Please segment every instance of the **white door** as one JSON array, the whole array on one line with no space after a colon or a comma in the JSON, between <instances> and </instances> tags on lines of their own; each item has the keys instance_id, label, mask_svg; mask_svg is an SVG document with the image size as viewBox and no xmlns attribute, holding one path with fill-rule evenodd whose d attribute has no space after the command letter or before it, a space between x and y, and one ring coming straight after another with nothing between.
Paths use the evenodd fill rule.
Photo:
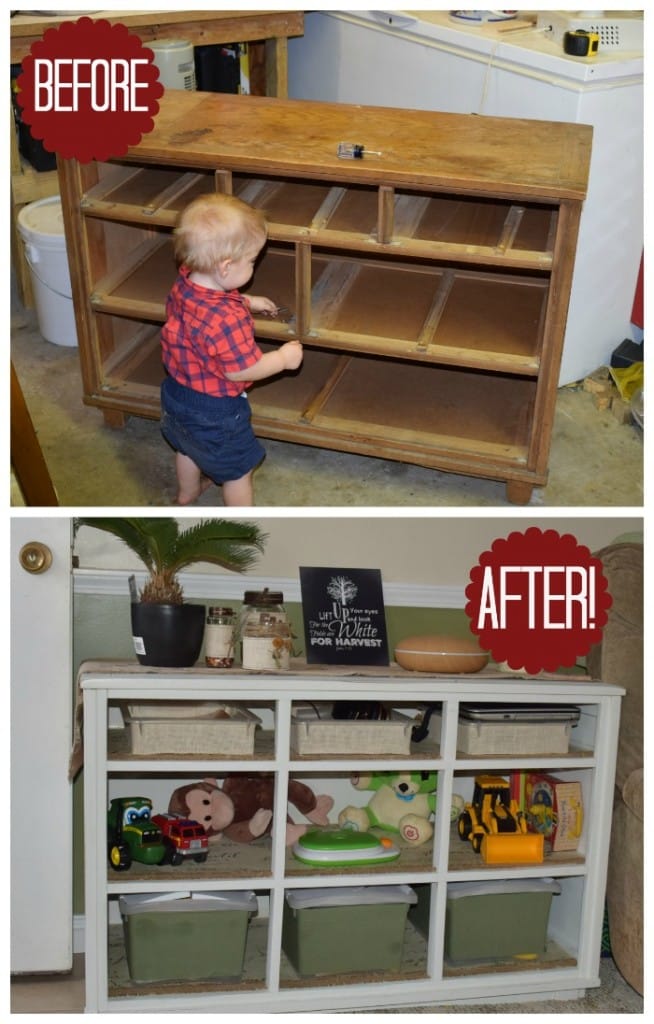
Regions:
<instances>
[{"instance_id":1,"label":"white door","mask_svg":"<svg viewBox=\"0 0 654 1024\"><path fill-rule=\"evenodd\" d=\"M69 518L14 517L11 524L11 737L11 969L13 973L68 971L72 966L72 788L67 776L72 736L72 631L71 522ZM49 569L41 561L45 554L31 542L47 546L53 557Z\"/></svg>"}]
</instances>

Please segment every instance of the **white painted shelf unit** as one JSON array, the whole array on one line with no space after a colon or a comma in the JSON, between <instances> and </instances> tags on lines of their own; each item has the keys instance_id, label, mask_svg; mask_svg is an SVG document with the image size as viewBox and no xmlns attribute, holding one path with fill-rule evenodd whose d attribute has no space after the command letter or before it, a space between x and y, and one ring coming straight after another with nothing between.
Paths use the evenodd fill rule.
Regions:
<instances>
[{"instance_id":1,"label":"white painted shelf unit","mask_svg":"<svg viewBox=\"0 0 654 1024\"><path fill-rule=\"evenodd\" d=\"M86 917L86 1012L285 1012L389 1008L421 1005L581 997L587 988L598 986L605 885L622 688L583 677L509 678L485 671L474 675L438 676L380 669L378 676L303 668L283 674L253 674L237 669L222 672L198 667L187 670L148 669L131 663L88 662L79 670L84 716L85 913ZM128 872L115 873L107 864L106 811L111 794L165 782L170 793L176 784L242 771L273 772L277 784L273 838L244 846L217 843L205 865L148 867L134 863ZM314 870L295 861L285 846L288 777L297 777L338 795L332 818L338 810L339 788L364 798L349 787L350 772L408 768L438 772L438 799L433 843L404 851L398 861L362 870L351 868ZM294 973L281 949L283 909L286 893L293 888L398 883L431 887L428 940L407 924L413 961L398 973L302 978ZM255 958L246 950L246 970L239 981L163 984L131 982L124 966L121 925L112 923L120 894L254 889L261 909L250 928ZM457 837L449 816L451 796L466 786L479 771L505 774L527 768L582 782L585 826L575 853L548 853L541 865L489 867ZM550 912L547 953L536 961L453 964L443 955L447 883L457 881L554 877L561 887ZM383 700L405 712L439 701L442 721L440 740L414 744L408 756L300 757L291 750L291 712L294 701ZM272 724L258 732L253 757L229 758L199 755L164 757L131 755L114 723L113 707L144 700L184 702L216 700L251 708ZM582 709L569 752L557 755L468 756L456 751L459 703L464 701L487 702L567 703Z\"/></svg>"}]
</instances>

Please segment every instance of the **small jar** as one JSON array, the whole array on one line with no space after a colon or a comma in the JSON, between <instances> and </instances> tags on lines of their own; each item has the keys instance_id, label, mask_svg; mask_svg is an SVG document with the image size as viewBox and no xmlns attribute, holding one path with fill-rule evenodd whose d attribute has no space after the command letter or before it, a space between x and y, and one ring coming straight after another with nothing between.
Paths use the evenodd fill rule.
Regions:
<instances>
[{"instance_id":1,"label":"small jar","mask_svg":"<svg viewBox=\"0 0 654 1024\"><path fill-rule=\"evenodd\" d=\"M207 616L205 632L205 661L207 666L214 668L229 668L234 664L235 644L235 617L232 609L225 607L209 607Z\"/></svg>"},{"instance_id":2,"label":"small jar","mask_svg":"<svg viewBox=\"0 0 654 1024\"><path fill-rule=\"evenodd\" d=\"M240 626L242 655L242 665L244 669L276 671L289 669L292 646L292 633L283 604L283 593L269 591L267 588L259 592L249 591L244 595Z\"/></svg>"}]
</instances>

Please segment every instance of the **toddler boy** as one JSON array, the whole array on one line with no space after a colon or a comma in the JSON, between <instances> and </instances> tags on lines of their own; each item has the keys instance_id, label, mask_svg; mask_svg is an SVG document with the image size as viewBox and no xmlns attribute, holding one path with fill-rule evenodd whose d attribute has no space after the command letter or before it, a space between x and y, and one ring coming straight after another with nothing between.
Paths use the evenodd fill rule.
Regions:
<instances>
[{"instance_id":1,"label":"toddler boy","mask_svg":"<svg viewBox=\"0 0 654 1024\"><path fill-rule=\"evenodd\" d=\"M161 333L163 361L167 374L161 388L162 434L176 452L177 504L190 505L213 482L222 486L225 506L253 506L253 472L266 454L253 432L246 390L253 382L302 365L302 345L294 340L263 354L255 340L252 313L276 315L279 309L270 298L242 294L240 290L250 280L256 259L266 241L267 227L263 214L235 196L217 193L198 197L183 211L175 231L175 253L180 271L166 303L166 322Z\"/></svg>"}]
</instances>

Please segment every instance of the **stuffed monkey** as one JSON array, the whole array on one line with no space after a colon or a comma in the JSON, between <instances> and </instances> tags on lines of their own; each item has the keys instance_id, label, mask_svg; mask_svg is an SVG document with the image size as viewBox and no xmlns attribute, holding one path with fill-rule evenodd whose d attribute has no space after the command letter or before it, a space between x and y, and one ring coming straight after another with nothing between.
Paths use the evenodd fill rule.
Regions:
<instances>
[{"instance_id":1,"label":"stuffed monkey","mask_svg":"<svg viewBox=\"0 0 654 1024\"><path fill-rule=\"evenodd\" d=\"M264 773L247 774L236 773L225 778L222 789L232 800L234 807L234 820L224 832L233 841L246 843L269 831L272 823L274 800L274 776ZM288 800L299 812L311 822L318 825L327 825L329 812L333 805L333 799L326 795L316 796L308 786L291 778L288 785ZM309 827L305 824L295 824L287 815L286 844L291 846ZM265 828L259 832L264 813L267 817Z\"/></svg>"},{"instance_id":2,"label":"stuffed monkey","mask_svg":"<svg viewBox=\"0 0 654 1024\"><path fill-rule=\"evenodd\" d=\"M231 799L218 785L215 779L205 779L198 782L182 786L174 791L170 799L168 809L169 813L179 814L196 821L203 826L211 842L218 841L234 818L234 806Z\"/></svg>"}]
</instances>

